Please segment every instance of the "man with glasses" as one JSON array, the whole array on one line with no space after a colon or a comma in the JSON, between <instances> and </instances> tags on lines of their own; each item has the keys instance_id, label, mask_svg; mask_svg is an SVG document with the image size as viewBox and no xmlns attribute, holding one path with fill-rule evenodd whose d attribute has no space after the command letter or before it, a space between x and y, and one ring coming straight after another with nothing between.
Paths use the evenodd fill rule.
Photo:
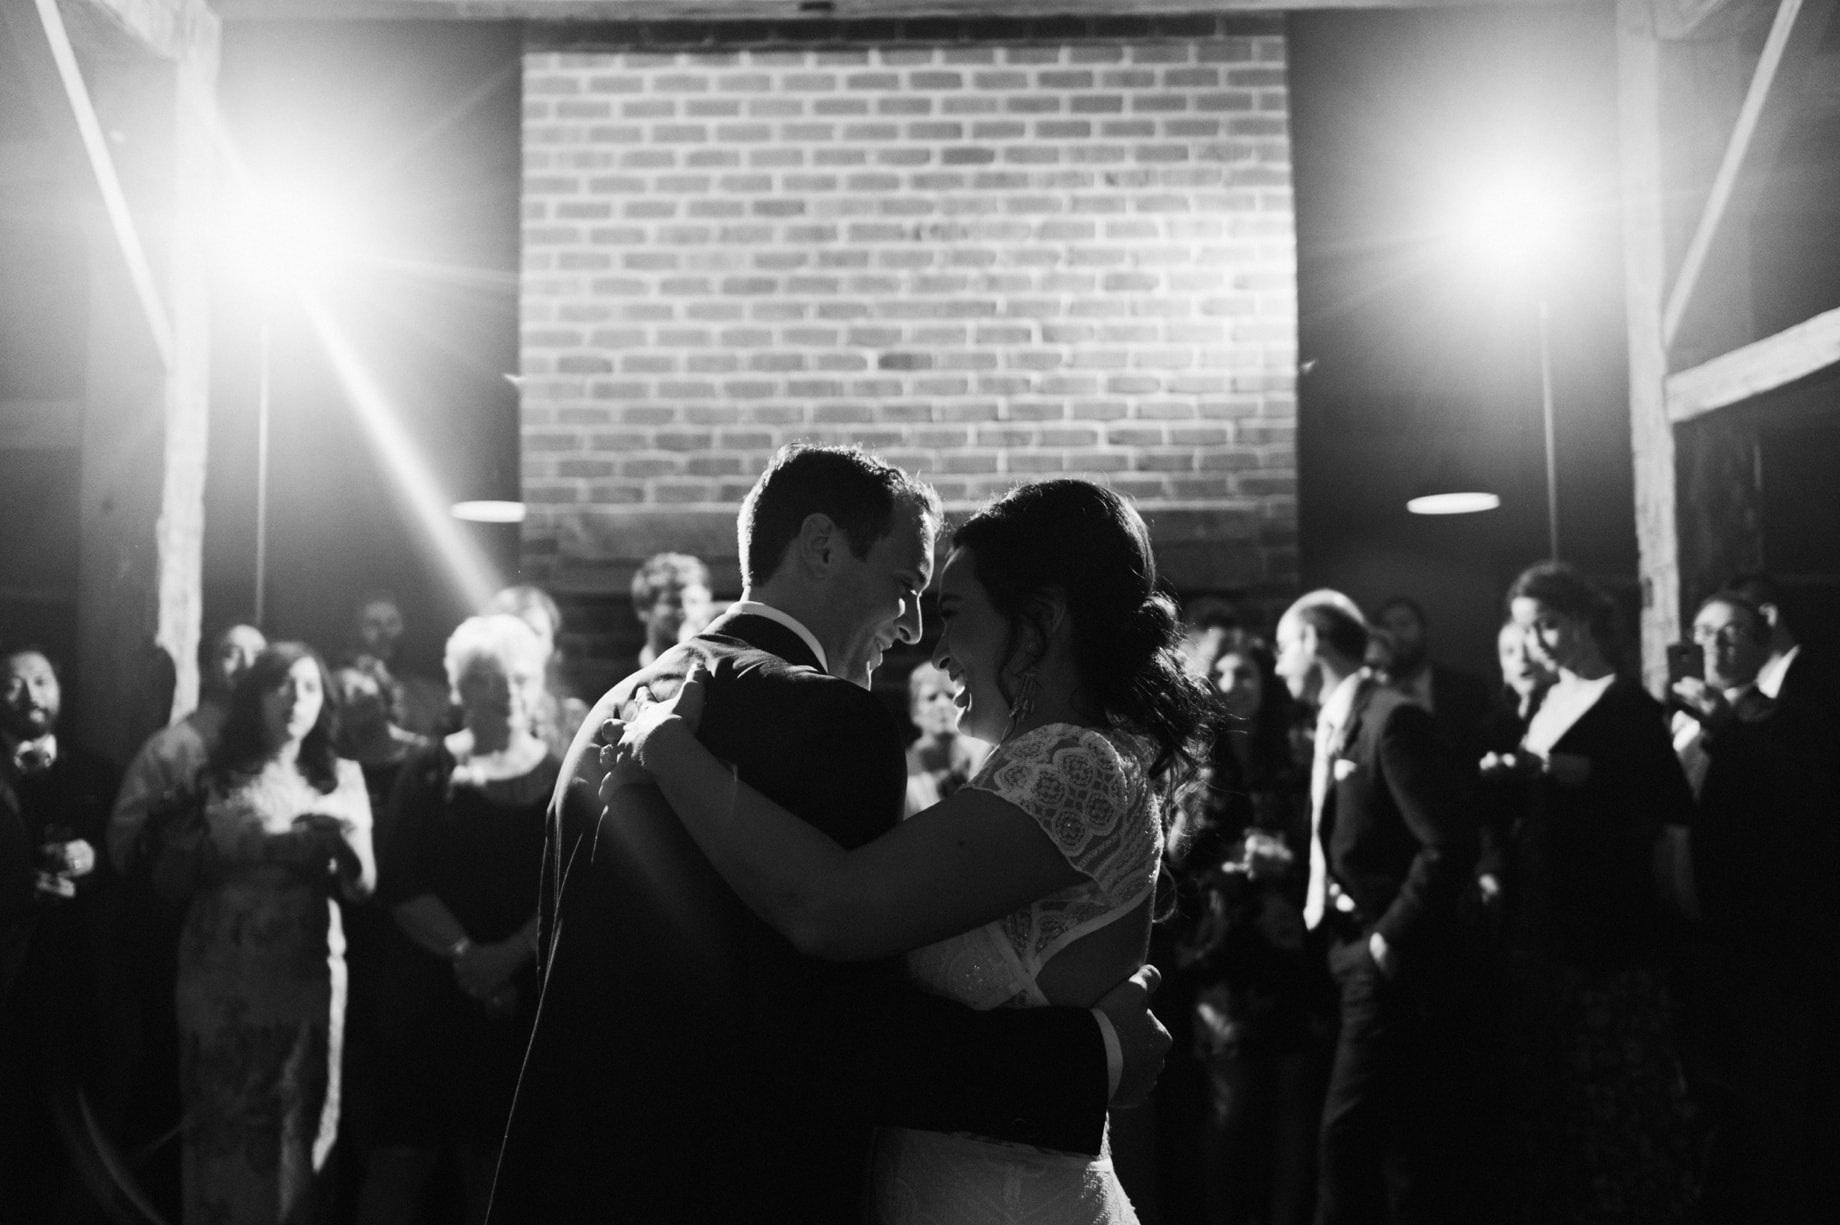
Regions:
<instances>
[{"instance_id":1,"label":"man with glasses","mask_svg":"<svg viewBox=\"0 0 1840 1225\"><path fill-rule=\"evenodd\" d=\"M1832 1053L1824 1049L1835 990L1833 881L1840 863L1836 850L1835 798L1829 782L1835 746L1815 713L1768 696L1756 682L1771 653L1771 624L1761 609L1743 594L1726 590L1704 600L1693 619L1692 640L1703 653L1703 676L1676 681L1675 746L1696 798L1689 838L1687 900L1701 922L1684 973L1693 1087L1710 1123L1705 1191L1708 1222L1833 1219L1818 1184L1832 1166L1832 1142L1823 1128L1833 1106Z\"/></svg>"}]
</instances>

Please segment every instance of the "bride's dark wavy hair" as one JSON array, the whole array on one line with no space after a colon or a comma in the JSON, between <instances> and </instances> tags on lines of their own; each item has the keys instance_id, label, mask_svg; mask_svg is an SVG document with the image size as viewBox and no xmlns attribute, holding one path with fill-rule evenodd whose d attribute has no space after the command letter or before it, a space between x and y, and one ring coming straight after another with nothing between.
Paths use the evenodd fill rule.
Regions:
<instances>
[{"instance_id":1,"label":"bride's dark wavy hair","mask_svg":"<svg viewBox=\"0 0 1840 1225\"><path fill-rule=\"evenodd\" d=\"M1007 703L1014 699L1002 675L1016 662L1026 669L1043 657L1056 596L1064 599L1072 630L1072 649L1082 680L1081 699L1110 724L1149 737L1157 749L1150 776L1162 787L1178 786L1194 775L1203 733L1215 709L1211 689L1184 666L1175 603L1159 583L1147 526L1133 507L1113 491L1078 479L1056 479L1020 486L976 513L952 534L951 545L969 552L977 579L1009 627L997 683Z\"/></svg>"}]
</instances>

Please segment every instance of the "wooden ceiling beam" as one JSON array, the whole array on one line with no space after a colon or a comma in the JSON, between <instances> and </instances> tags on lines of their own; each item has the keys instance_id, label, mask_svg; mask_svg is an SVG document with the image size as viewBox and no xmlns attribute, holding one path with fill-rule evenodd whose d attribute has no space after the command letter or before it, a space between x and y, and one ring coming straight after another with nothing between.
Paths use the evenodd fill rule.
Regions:
<instances>
[{"instance_id":1,"label":"wooden ceiling beam","mask_svg":"<svg viewBox=\"0 0 1840 1225\"><path fill-rule=\"evenodd\" d=\"M1668 419L1677 424L1753 398L1840 363L1840 309L1834 309L1685 371L1673 374L1665 381Z\"/></svg>"},{"instance_id":2,"label":"wooden ceiling beam","mask_svg":"<svg viewBox=\"0 0 1840 1225\"><path fill-rule=\"evenodd\" d=\"M879 19L925 17L989 18L1195 14L1275 14L1291 11L1345 9L1497 8L1564 5L1575 0L1007 0L997 5L988 0L216 0L215 10L225 21L405 19L470 20L520 20L574 22L823 19ZM125 4L129 0L92 0Z\"/></svg>"},{"instance_id":3,"label":"wooden ceiling beam","mask_svg":"<svg viewBox=\"0 0 1840 1225\"><path fill-rule=\"evenodd\" d=\"M81 148L105 214L113 246L123 263L146 326L146 334L162 369L170 369L174 352L171 323L78 62L77 56L56 0L25 0L0 5L0 23L7 30L53 141L60 146Z\"/></svg>"},{"instance_id":4,"label":"wooden ceiling beam","mask_svg":"<svg viewBox=\"0 0 1840 1225\"><path fill-rule=\"evenodd\" d=\"M1751 4L1751 0L1654 0L1656 33L1660 39L1681 40L1704 36L1724 25L1726 21Z\"/></svg>"},{"instance_id":5,"label":"wooden ceiling beam","mask_svg":"<svg viewBox=\"0 0 1840 1225\"><path fill-rule=\"evenodd\" d=\"M1732 214L1747 212L1738 197L1754 194L1786 132L1810 65L1816 61L1822 37L1838 0L1781 0L1724 154L1663 310L1663 343L1672 347L1688 311L1694 307L1696 291L1713 245Z\"/></svg>"},{"instance_id":6,"label":"wooden ceiling beam","mask_svg":"<svg viewBox=\"0 0 1840 1225\"><path fill-rule=\"evenodd\" d=\"M117 46L124 45L163 60L178 61L193 53L204 39L214 41L217 18L205 0L57 0L71 37L78 43L107 41Z\"/></svg>"}]
</instances>

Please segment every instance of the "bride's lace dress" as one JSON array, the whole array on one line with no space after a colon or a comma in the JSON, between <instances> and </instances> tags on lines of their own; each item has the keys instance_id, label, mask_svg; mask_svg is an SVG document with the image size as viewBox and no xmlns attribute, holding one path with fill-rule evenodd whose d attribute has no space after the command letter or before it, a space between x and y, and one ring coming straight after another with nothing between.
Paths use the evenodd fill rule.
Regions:
<instances>
[{"instance_id":1,"label":"bride's lace dress","mask_svg":"<svg viewBox=\"0 0 1840 1225\"><path fill-rule=\"evenodd\" d=\"M979 928L909 953L909 972L923 987L976 1008L1047 1006L1036 977L1048 960L1075 940L1135 911L1154 890L1163 837L1156 799L1148 782L1149 746L1134 736L1051 723L1000 745L967 787L991 792L1032 816L1086 881ZM872 1190L876 1220L883 1225L1124 1225L1137 1219L1112 1169L1108 1149L1097 1158L965 1136L887 1127L878 1138Z\"/></svg>"}]
</instances>

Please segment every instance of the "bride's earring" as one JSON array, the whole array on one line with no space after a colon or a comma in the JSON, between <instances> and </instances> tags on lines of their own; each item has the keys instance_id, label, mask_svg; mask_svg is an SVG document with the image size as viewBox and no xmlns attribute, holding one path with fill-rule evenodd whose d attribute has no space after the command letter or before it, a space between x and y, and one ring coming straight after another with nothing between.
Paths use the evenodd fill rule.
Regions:
<instances>
[{"instance_id":1,"label":"bride's earring","mask_svg":"<svg viewBox=\"0 0 1840 1225\"><path fill-rule=\"evenodd\" d=\"M1036 699L1039 681L1037 668L1030 667L1020 675L1016 691L1011 701L1009 718L1004 737L1006 740L1013 734L1017 726L1032 714Z\"/></svg>"}]
</instances>

